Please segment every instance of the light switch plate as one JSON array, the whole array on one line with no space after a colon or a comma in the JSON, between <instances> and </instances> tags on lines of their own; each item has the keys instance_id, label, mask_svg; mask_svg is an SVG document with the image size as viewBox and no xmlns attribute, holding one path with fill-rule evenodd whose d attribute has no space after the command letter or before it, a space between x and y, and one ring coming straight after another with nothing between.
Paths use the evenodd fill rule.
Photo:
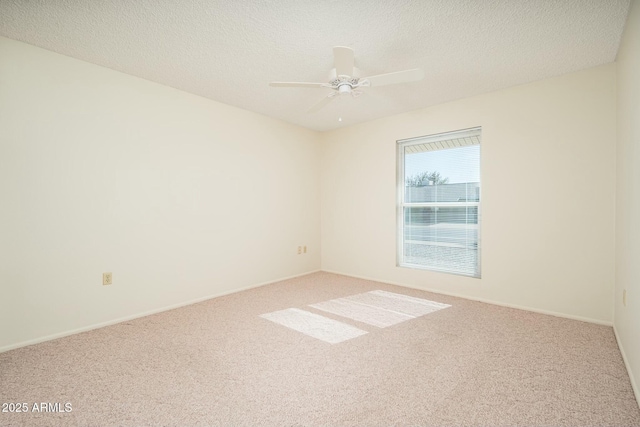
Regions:
<instances>
[{"instance_id":1,"label":"light switch plate","mask_svg":"<svg viewBox=\"0 0 640 427\"><path fill-rule=\"evenodd\" d=\"M106 272L108 273L103 273L103 285L111 285L112 283L112 273L110 272Z\"/></svg>"}]
</instances>

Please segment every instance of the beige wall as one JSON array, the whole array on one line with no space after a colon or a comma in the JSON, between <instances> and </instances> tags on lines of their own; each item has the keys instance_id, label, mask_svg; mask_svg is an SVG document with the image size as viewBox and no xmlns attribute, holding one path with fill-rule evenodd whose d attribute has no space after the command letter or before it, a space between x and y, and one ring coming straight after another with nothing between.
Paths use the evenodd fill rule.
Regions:
<instances>
[{"instance_id":1,"label":"beige wall","mask_svg":"<svg viewBox=\"0 0 640 427\"><path fill-rule=\"evenodd\" d=\"M636 0L632 4L617 60L618 121L616 219L616 274L615 297L615 327L621 348L631 375L636 397L640 403L640 221L640 3ZM623 306L622 293L626 289L627 295L627 305Z\"/></svg>"},{"instance_id":2,"label":"beige wall","mask_svg":"<svg viewBox=\"0 0 640 427\"><path fill-rule=\"evenodd\" d=\"M584 71L346 128L323 134L321 208L322 269L326 270L568 316L607 323L613 321L615 166L615 63ZM482 279L396 267L396 140L467 128L482 125L481 166L482 192Z\"/></svg>"},{"instance_id":3,"label":"beige wall","mask_svg":"<svg viewBox=\"0 0 640 427\"><path fill-rule=\"evenodd\" d=\"M11 40L0 37L0 272L0 350L197 299L320 269L319 212L319 137L317 133ZM101 286L102 272L113 272L113 286ZM296 255L297 245L308 245L308 255Z\"/></svg>"}]
</instances>

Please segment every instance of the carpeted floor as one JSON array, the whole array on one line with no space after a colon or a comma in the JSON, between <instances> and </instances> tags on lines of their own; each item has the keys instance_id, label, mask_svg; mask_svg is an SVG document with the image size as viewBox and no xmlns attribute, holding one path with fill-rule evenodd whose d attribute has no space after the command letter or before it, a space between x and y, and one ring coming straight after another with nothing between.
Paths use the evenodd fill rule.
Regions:
<instances>
[{"instance_id":1,"label":"carpeted floor","mask_svg":"<svg viewBox=\"0 0 640 427\"><path fill-rule=\"evenodd\" d=\"M0 413L0 426L234 426L238 425L289 426L640 426L640 411L611 328L326 273L317 273L124 323L0 354L0 403L28 403L28 413ZM319 310L308 305L380 289L452 306L382 328ZM262 314L295 308L333 319L367 332L334 345L263 318ZM33 405L43 403L71 404L71 412L33 412Z\"/></svg>"}]
</instances>

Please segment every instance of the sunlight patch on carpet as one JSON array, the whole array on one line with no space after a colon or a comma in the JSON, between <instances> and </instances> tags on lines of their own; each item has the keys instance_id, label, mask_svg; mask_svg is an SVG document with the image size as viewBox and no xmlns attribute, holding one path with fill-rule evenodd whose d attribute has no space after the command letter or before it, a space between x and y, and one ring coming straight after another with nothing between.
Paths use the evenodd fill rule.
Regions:
<instances>
[{"instance_id":1,"label":"sunlight patch on carpet","mask_svg":"<svg viewBox=\"0 0 640 427\"><path fill-rule=\"evenodd\" d=\"M313 308L382 328L394 325L412 319L449 307L450 305L381 290L377 290L309 305Z\"/></svg>"},{"instance_id":2,"label":"sunlight patch on carpet","mask_svg":"<svg viewBox=\"0 0 640 427\"><path fill-rule=\"evenodd\" d=\"M293 308L277 311L260 315L263 318L312 337L333 344L339 343L368 333L367 332L350 325L316 314L307 311Z\"/></svg>"}]
</instances>

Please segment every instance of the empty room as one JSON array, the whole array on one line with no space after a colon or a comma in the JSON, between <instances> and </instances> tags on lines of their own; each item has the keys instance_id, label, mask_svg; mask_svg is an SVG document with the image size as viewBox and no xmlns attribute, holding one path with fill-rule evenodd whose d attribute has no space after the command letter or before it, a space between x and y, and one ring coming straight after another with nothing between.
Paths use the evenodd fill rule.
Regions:
<instances>
[{"instance_id":1,"label":"empty room","mask_svg":"<svg viewBox=\"0 0 640 427\"><path fill-rule=\"evenodd\" d=\"M640 426L640 99L640 0L424 0L354 1L320 0L174 1L0 0L0 426Z\"/></svg>"}]
</instances>

